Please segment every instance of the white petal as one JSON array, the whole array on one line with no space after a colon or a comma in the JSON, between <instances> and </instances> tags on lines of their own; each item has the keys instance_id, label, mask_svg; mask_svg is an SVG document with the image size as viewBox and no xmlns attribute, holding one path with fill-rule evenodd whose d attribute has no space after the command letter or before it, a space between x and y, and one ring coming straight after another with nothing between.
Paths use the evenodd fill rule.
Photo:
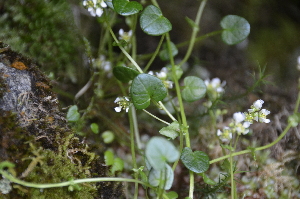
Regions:
<instances>
[{"instance_id":1,"label":"white petal","mask_svg":"<svg viewBox=\"0 0 300 199\"><path fill-rule=\"evenodd\" d=\"M116 107L114 108L116 112L121 112L122 108L120 107Z\"/></svg>"},{"instance_id":2,"label":"white petal","mask_svg":"<svg viewBox=\"0 0 300 199\"><path fill-rule=\"evenodd\" d=\"M244 128L248 128L251 124L250 122L244 122L243 125Z\"/></svg>"},{"instance_id":3,"label":"white petal","mask_svg":"<svg viewBox=\"0 0 300 199\"><path fill-rule=\"evenodd\" d=\"M266 119L265 118L264 123L270 123L270 119Z\"/></svg>"},{"instance_id":4,"label":"white petal","mask_svg":"<svg viewBox=\"0 0 300 199\"><path fill-rule=\"evenodd\" d=\"M102 15L103 11L101 8L97 8L96 11L96 15L99 17Z\"/></svg>"},{"instance_id":5,"label":"white petal","mask_svg":"<svg viewBox=\"0 0 300 199\"><path fill-rule=\"evenodd\" d=\"M265 102L264 101L260 99L256 101L253 103L253 106L257 109L259 109L263 106L261 105Z\"/></svg>"},{"instance_id":6,"label":"white petal","mask_svg":"<svg viewBox=\"0 0 300 199\"><path fill-rule=\"evenodd\" d=\"M211 80L211 84L213 88L219 87L219 86L221 82L219 78L214 78Z\"/></svg>"},{"instance_id":7,"label":"white petal","mask_svg":"<svg viewBox=\"0 0 300 199\"><path fill-rule=\"evenodd\" d=\"M118 96L114 102L115 103L119 102L121 100L120 96L119 98Z\"/></svg>"},{"instance_id":8,"label":"white petal","mask_svg":"<svg viewBox=\"0 0 300 199\"><path fill-rule=\"evenodd\" d=\"M124 32L124 30L122 29L119 30L119 35L122 36L123 36Z\"/></svg>"},{"instance_id":9,"label":"white petal","mask_svg":"<svg viewBox=\"0 0 300 199\"><path fill-rule=\"evenodd\" d=\"M265 115L269 115L270 113L271 112L265 109L262 109L260 112Z\"/></svg>"},{"instance_id":10,"label":"white petal","mask_svg":"<svg viewBox=\"0 0 300 199\"><path fill-rule=\"evenodd\" d=\"M107 6L107 4L103 1L101 1L101 5L100 3L101 7L106 8Z\"/></svg>"},{"instance_id":11,"label":"white petal","mask_svg":"<svg viewBox=\"0 0 300 199\"><path fill-rule=\"evenodd\" d=\"M238 112L233 114L233 119L238 123L240 123L245 120L245 114L241 112Z\"/></svg>"},{"instance_id":12,"label":"white petal","mask_svg":"<svg viewBox=\"0 0 300 199\"><path fill-rule=\"evenodd\" d=\"M222 134L222 132L219 128L217 131L217 136L221 136Z\"/></svg>"}]
</instances>

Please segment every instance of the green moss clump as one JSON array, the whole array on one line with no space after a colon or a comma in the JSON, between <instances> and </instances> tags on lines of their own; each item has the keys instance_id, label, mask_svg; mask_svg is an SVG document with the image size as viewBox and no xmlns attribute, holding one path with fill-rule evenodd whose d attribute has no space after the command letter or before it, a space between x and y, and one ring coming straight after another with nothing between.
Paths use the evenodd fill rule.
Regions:
<instances>
[{"instance_id":1,"label":"green moss clump","mask_svg":"<svg viewBox=\"0 0 300 199\"><path fill-rule=\"evenodd\" d=\"M26 181L44 184L45 183L58 183L74 179L84 178L91 177L84 172L79 172L82 170L79 166L75 164L67 157L59 155L54 152L50 150L42 150L41 154L36 157L42 160L32 169L26 178ZM87 183L85 184L78 184L79 188L80 189L76 190L76 185L73 191L69 191L68 187L64 187L44 189L29 188L28 192L24 195L32 199L36 199L49 198L54 199L58 198L61 199L62 197L65 199L83 199L81 198L89 199L93 199L97 193L97 189L95 183ZM37 155L37 149L34 153ZM35 161L33 158L31 162Z\"/></svg>"}]
</instances>

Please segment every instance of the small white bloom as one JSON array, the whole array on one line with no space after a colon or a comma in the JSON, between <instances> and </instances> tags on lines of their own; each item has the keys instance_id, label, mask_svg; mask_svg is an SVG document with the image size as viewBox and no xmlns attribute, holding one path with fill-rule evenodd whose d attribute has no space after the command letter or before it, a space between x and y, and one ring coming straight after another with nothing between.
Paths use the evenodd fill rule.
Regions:
<instances>
[{"instance_id":1,"label":"small white bloom","mask_svg":"<svg viewBox=\"0 0 300 199\"><path fill-rule=\"evenodd\" d=\"M210 98L215 99L219 97L220 97L221 94L225 91L223 87L226 85L226 81L223 81L221 84L221 80L218 78L213 78L211 81L208 79L207 78L204 82L207 88L208 94Z\"/></svg>"},{"instance_id":2,"label":"small white bloom","mask_svg":"<svg viewBox=\"0 0 300 199\"><path fill-rule=\"evenodd\" d=\"M258 100L253 103L253 107L258 110L260 110L262 106L262 105L264 102L264 101L260 99Z\"/></svg>"},{"instance_id":3,"label":"small white bloom","mask_svg":"<svg viewBox=\"0 0 300 199\"><path fill-rule=\"evenodd\" d=\"M124 41L129 42L132 36L132 30L131 30L127 32L126 32L122 29L120 29L119 32L119 39L122 40L126 40Z\"/></svg>"},{"instance_id":4,"label":"small white bloom","mask_svg":"<svg viewBox=\"0 0 300 199\"><path fill-rule=\"evenodd\" d=\"M153 71L149 71L148 74L150 75L154 75Z\"/></svg>"},{"instance_id":5,"label":"small white bloom","mask_svg":"<svg viewBox=\"0 0 300 199\"><path fill-rule=\"evenodd\" d=\"M120 97L117 97L114 102L114 103L118 103L121 99Z\"/></svg>"},{"instance_id":6,"label":"small white bloom","mask_svg":"<svg viewBox=\"0 0 300 199\"><path fill-rule=\"evenodd\" d=\"M234 119L236 123L240 123L245 120L245 114L241 112L238 112L233 114L233 119Z\"/></svg>"},{"instance_id":7,"label":"small white bloom","mask_svg":"<svg viewBox=\"0 0 300 199\"><path fill-rule=\"evenodd\" d=\"M228 127L224 127L223 129L223 133L220 129L217 130L217 134L221 140L223 142L227 142L231 140L232 138L232 133L230 128Z\"/></svg>"},{"instance_id":8,"label":"small white bloom","mask_svg":"<svg viewBox=\"0 0 300 199\"><path fill-rule=\"evenodd\" d=\"M107 7L106 2L105 4L104 0L84 0L83 2L83 6L86 7L90 14L94 17L101 17L103 13L103 8Z\"/></svg>"},{"instance_id":9,"label":"small white bloom","mask_svg":"<svg viewBox=\"0 0 300 199\"><path fill-rule=\"evenodd\" d=\"M270 111L265 109L263 109L259 112L265 115L266 116L270 114Z\"/></svg>"},{"instance_id":10,"label":"small white bloom","mask_svg":"<svg viewBox=\"0 0 300 199\"><path fill-rule=\"evenodd\" d=\"M163 67L159 73L157 72L156 71L156 76L161 79L163 79L163 80L167 78L168 69L165 67Z\"/></svg>"}]
</instances>

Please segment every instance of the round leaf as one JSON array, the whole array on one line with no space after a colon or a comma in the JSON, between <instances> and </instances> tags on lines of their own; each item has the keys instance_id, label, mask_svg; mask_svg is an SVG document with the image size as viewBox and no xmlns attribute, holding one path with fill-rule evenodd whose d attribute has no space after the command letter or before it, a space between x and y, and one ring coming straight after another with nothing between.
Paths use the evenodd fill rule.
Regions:
<instances>
[{"instance_id":1,"label":"round leaf","mask_svg":"<svg viewBox=\"0 0 300 199\"><path fill-rule=\"evenodd\" d=\"M108 144L112 142L113 141L115 137L112 131L106 131L102 133L102 136L104 143Z\"/></svg>"},{"instance_id":2,"label":"round leaf","mask_svg":"<svg viewBox=\"0 0 300 199\"><path fill-rule=\"evenodd\" d=\"M122 66L117 66L113 68L113 73L116 78L122 82L126 83L129 82L129 81L134 79L139 73L139 72L131 68Z\"/></svg>"},{"instance_id":3,"label":"round leaf","mask_svg":"<svg viewBox=\"0 0 300 199\"><path fill-rule=\"evenodd\" d=\"M135 14L142 10L143 8L141 4L135 1L129 2L131 1L125 0L113 0L113 6L116 12L121 15L126 16Z\"/></svg>"},{"instance_id":4,"label":"round leaf","mask_svg":"<svg viewBox=\"0 0 300 199\"><path fill-rule=\"evenodd\" d=\"M104 156L105 163L108 167L109 166L113 165L114 161L114 156L113 152L112 152L108 150L109 151L105 151Z\"/></svg>"},{"instance_id":5,"label":"round leaf","mask_svg":"<svg viewBox=\"0 0 300 199\"><path fill-rule=\"evenodd\" d=\"M77 122L79 120L80 116L79 112L78 114L78 109L77 105L75 105L71 106L68 110L67 115L67 120L70 122Z\"/></svg>"},{"instance_id":6,"label":"round leaf","mask_svg":"<svg viewBox=\"0 0 300 199\"><path fill-rule=\"evenodd\" d=\"M193 76L189 76L184 79L184 85L185 87L182 92L182 96L184 100L188 102L192 102L200 99L205 96L206 90L206 86L203 80L197 77Z\"/></svg>"},{"instance_id":7,"label":"round leaf","mask_svg":"<svg viewBox=\"0 0 300 199\"><path fill-rule=\"evenodd\" d=\"M157 186L161 184L164 185L163 189L168 190L172 187L173 182L174 178L174 174L172 169L169 165L165 164L165 168L164 168L160 170L151 169L150 173L149 174L148 182L153 186ZM165 177L166 179L163 178Z\"/></svg>"},{"instance_id":8,"label":"round leaf","mask_svg":"<svg viewBox=\"0 0 300 199\"><path fill-rule=\"evenodd\" d=\"M99 127L96 123L92 123L90 126L91 129L93 133L98 134L99 132Z\"/></svg>"},{"instance_id":9,"label":"round leaf","mask_svg":"<svg viewBox=\"0 0 300 199\"><path fill-rule=\"evenodd\" d=\"M167 93L167 90L164 85L162 81L158 78L154 76L147 74L139 74L139 75L135 77L133 81L130 89L130 93L134 106L138 109L143 109L147 108L150 104L151 99L157 102L162 100L166 97Z\"/></svg>"},{"instance_id":10,"label":"round leaf","mask_svg":"<svg viewBox=\"0 0 300 199\"><path fill-rule=\"evenodd\" d=\"M168 32L172 29L172 26L169 20L163 16L161 10L155 6L151 5L150 5L146 7L142 13L140 19L140 24L143 31L147 34L155 36L161 35Z\"/></svg>"},{"instance_id":11,"label":"round leaf","mask_svg":"<svg viewBox=\"0 0 300 199\"><path fill-rule=\"evenodd\" d=\"M227 15L221 21L220 23L221 27L225 30L222 32L222 40L227 44L231 45L239 43L246 39L250 32L250 25L247 20L241 17L234 15Z\"/></svg>"},{"instance_id":12,"label":"round leaf","mask_svg":"<svg viewBox=\"0 0 300 199\"><path fill-rule=\"evenodd\" d=\"M146 147L145 153L147 159L150 164L154 169L159 170L164 168L166 164L166 162L174 162L178 159L180 154L179 152L171 142L164 138L155 136L151 138Z\"/></svg>"},{"instance_id":13,"label":"round leaf","mask_svg":"<svg viewBox=\"0 0 300 199\"><path fill-rule=\"evenodd\" d=\"M207 154L201 151L198 151L192 152L191 148L185 147L181 155L181 159L184 165L190 170L196 173L202 173L208 170L209 166L209 158Z\"/></svg>"}]
</instances>

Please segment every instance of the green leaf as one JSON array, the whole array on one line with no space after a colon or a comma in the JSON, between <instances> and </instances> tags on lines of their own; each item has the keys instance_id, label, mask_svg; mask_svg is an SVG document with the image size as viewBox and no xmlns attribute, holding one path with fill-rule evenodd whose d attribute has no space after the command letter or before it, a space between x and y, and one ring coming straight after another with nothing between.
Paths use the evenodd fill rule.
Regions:
<instances>
[{"instance_id":1,"label":"green leaf","mask_svg":"<svg viewBox=\"0 0 300 199\"><path fill-rule=\"evenodd\" d=\"M152 5L148 5L141 14L140 19L140 25L143 31L147 34L151 35L156 36L164 34L168 32L172 29L172 25L168 19L163 16L161 10L158 8Z\"/></svg>"},{"instance_id":2,"label":"green leaf","mask_svg":"<svg viewBox=\"0 0 300 199\"><path fill-rule=\"evenodd\" d=\"M176 121L172 122L169 126L165 127L164 127L158 132L161 134L172 139L175 139L179 134L180 130L180 126L178 122Z\"/></svg>"},{"instance_id":3,"label":"green leaf","mask_svg":"<svg viewBox=\"0 0 300 199\"><path fill-rule=\"evenodd\" d=\"M185 18L188 23L192 28L196 28L199 29L199 28L195 22L191 19L187 17L185 17Z\"/></svg>"},{"instance_id":4,"label":"green leaf","mask_svg":"<svg viewBox=\"0 0 300 199\"><path fill-rule=\"evenodd\" d=\"M166 162L174 162L179 158L180 154L173 144L173 143L164 138L155 136L150 139L150 140L147 145L145 151L146 157L149 163L155 170L159 170L164 168L166 164Z\"/></svg>"},{"instance_id":5,"label":"green leaf","mask_svg":"<svg viewBox=\"0 0 300 199\"><path fill-rule=\"evenodd\" d=\"M131 1L131 2L127 0L114 0L112 1L114 9L118 14L125 16L127 16L135 14L142 10L143 8L141 4L135 1Z\"/></svg>"},{"instance_id":6,"label":"green leaf","mask_svg":"<svg viewBox=\"0 0 300 199\"><path fill-rule=\"evenodd\" d=\"M216 185L217 183L216 182L212 180L208 177L206 177L208 176L204 173L199 174L202 176L205 183L211 185Z\"/></svg>"},{"instance_id":7,"label":"green leaf","mask_svg":"<svg viewBox=\"0 0 300 199\"><path fill-rule=\"evenodd\" d=\"M220 24L223 29L224 29L222 33L222 39L225 43L229 45L233 45L241 42L246 39L250 32L250 25L247 20L239 16L233 15L227 15L221 20Z\"/></svg>"},{"instance_id":8,"label":"green leaf","mask_svg":"<svg viewBox=\"0 0 300 199\"><path fill-rule=\"evenodd\" d=\"M177 199L178 198L178 194L174 191L171 191L165 194L169 199Z\"/></svg>"},{"instance_id":9,"label":"green leaf","mask_svg":"<svg viewBox=\"0 0 300 199\"><path fill-rule=\"evenodd\" d=\"M99 127L96 123L92 123L90 126L91 129L93 133L98 134L99 132Z\"/></svg>"},{"instance_id":10,"label":"green leaf","mask_svg":"<svg viewBox=\"0 0 300 199\"><path fill-rule=\"evenodd\" d=\"M79 112L78 114L78 109L77 105L75 105L71 106L68 110L67 115L67 120L70 122L77 122L79 120L80 116Z\"/></svg>"},{"instance_id":11,"label":"green leaf","mask_svg":"<svg viewBox=\"0 0 300 199\"><path fill-rule=\"evenodd\" d=\"M119 158L115 158L111 169L112 174L115 174L116 171L122 171L124 168L124 162L123 160Z\"/></svg>"},{"instance_id":12,"label":"green leaf","mask_svg":"<svg viewBox=\"0 0 300 199\"><path fill-rule=\"evenodd\" d=\"M165 166L163 169L157 170L152 168L150 171L148 180L149 184L156 187L157 186L161 185L160 187L166 190L169 190L172 186L172 185L174 178L174 173L172 169L169 165L165 164ZM162 186L163 185L165 186Z\"/></svg>"},{"instance_id":13,"label":"green leaf","mask_svg":"<svg viewBox=\"0 0 300 199\"><path fill-rule=\"evenodd\" d=\"M130 81L131 80L132 80L139 74L140 74L139 72L131 68L123 66L117 66L113 68L113 73L116 78L122 82L126 83Z\"/></svg>"},{"instance_id":14,"label":"green leaf","mask_svg":"<svg viewBox=\"0 0 300 199\"><path fill-rule=\"evenodd\" d=\"M170 59L169 52L168 50L167 43L164 43L162 47L162 49L159 54L159 57L164 61L166 61ZM173 57L177 55L178 54L178 50L176 46L173 42L170 43L172 55Z\"/></svg>"},{"instance_id":15,"label":"green leaf","mask_svg":"<svg viewBox=\"0 0 300 199\"><path fill-rule=\"evenodd\" d=\"M114 156L113 152L108 150L109 151L105 151L104 156L105 163L108 167L109 166L113 165L114 161Z\"/></svg>"},{"instance_id":16,"label":"green leaf","mask_svg":"<svg viewBox=\"0 0 300 199\"><path fill-rule=\"evenodd\" d=\"M143 109L147 108L150 104L150 100L153 100L157 102L162 100L166 97L167 93L167 90L164 85L162 81L158 78L154 76L147 74L139 74L139 75L135 77L132 83L130 90L130 94L135 108L139 109Z\"/></svg>"},{"instance_id":17,"label":"green leaf","mask_svg":"<svg viewBox=\"0 0 300 199\"><path fill-rule=\"evenodd\" d=\"M108 144L112 142L113 141L115 137L113 132L111 131L104 131L102 134L102 138L104 142L104 143Z\"/></svg>"},{"instance_id":18,"label":"green leaf","mask_svg":"<svg viewBox=\"0 0 300 199\"><path fill-rule=\"evenodd\" d=\"M188 102L192 102L200 99L205 96L206 90L206 86L203 80L197 77L193 76L189 76L184 78L184 86L185 86L182 92L182 96L184 100Z\"/></svg>"},{"instance_id":19,"label":"green leaf","mask_svg":"<svg viewBox=\"0 0 300 199\"><path fill-rule=\"evenodd\" d=\"M196 173L202 173L209 169L209 158L207 154L201 151L198 151L192 152L191 148L185 147L182 152L181 157L181 159L184 165L190 170Z\"/></svg>"},{"instance_id":20,"label":"green leaf","mask_svg":"<svg viewBox=\"0 0 300 199\"><path fill-rule=\"evenodd\" d=\"M230 163L226 158L221 165L222 170L226 171L229 175L231 167L230 164Z\"/></svg>"}]
</instances>

